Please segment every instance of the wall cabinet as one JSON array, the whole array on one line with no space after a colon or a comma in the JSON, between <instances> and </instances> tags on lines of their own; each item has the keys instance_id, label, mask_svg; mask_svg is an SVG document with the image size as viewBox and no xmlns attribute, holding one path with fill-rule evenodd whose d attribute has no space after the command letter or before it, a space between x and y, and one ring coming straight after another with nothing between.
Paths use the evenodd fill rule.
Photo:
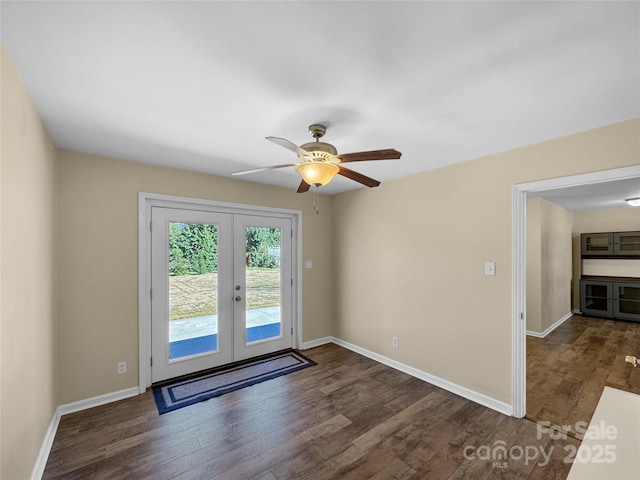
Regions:
<instances>
[{"instance_id":1,"label":"wall cabinet","mask_svg":"<svg viewBox=\"0 0 640 480\"><path fill-rule=\"evenodd\" d=\"M593 280L581 280L581 310L583 314L601 316L613 318L613 300L612 293L613 283Z\"/></svg>"},{"instance_id":2,"label":"wall cabinet","mask_svg":"<svg viewBox=\"0 0 640 480\"><path fill-rule=\"evenodd\" d=\"M613 232L583 233L581 236L581 252L583 257L611 257L613 258L623 256L626 258L640 255L640 231L633 231L629 232Z\"/></svg>"},{"instance_id":3,"label":"wall cabinet","mask_svg":"<svg viewBox=\"0 0 640 480\"><path fill-rule=\"evenodd\" d=\"M640 279L629 279L625 281L621 278L612 277L611 279L585 279L581 280L581 310L583 314L612 318L636 321L640 322Z\"/></svg>"},{"instance_id":4,"label":"wall cabinet","mask_svg":"<svg viewBox=\"0 0 640 480\"><path fill-rule=\"evenodd\" d=\"M603 317L636 321L640 322L640 280L635 273L633 277L599 276L582 276L580 283L580 309L583 314ZM636 262L640 257L640 231L631 231L627 232L609 232L587 233L581 234L581 259L617 259L621 262L631 261Z\"/></svg>"},{"instance_id":5,"label":"wall cabinet","mask_svg":"<svg viewBox=\"0 0 640 480\"><path fill-rule=\"evenodd\" d=\"M613 255L614 251L613 244L613 233L608 233L585 233L581 235L582 248L581 250L583 256L604 255Z\"/></svg>"},{"instance_id":6,"label":"wall cabinet","mask_svg":"<svg viewBox=\"0 0 640 480\"><path fill-rule=\"evenodd\" d=\"M640 321L640 283L615 282L613 285L613 312L614 318L626 319L629 320Z\"/></svg>"},{"instance_id":7,"label":"wall cabinet","mask_svg":"<svg viewBox=\"0 0 640 480\"><path fill-rule=\"evenodd\" d=\"M614 255L640 255L640 231L633 232L617 232L613 234Z\"/></svg>"}]
</instances>

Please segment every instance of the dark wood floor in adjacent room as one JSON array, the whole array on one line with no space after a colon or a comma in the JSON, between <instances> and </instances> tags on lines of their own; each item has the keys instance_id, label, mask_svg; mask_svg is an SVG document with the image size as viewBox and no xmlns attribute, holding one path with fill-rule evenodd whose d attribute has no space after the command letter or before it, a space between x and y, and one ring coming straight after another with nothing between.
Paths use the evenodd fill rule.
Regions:
<instances>
[{"instance_id":1,"label":"dark wood floor in adjacent room","mask_svg":"<svg viewBox=\"0 0 640 480\"><path fill-rule=\"evenodd\" d=\"M565 460L570 450L580 443L574 439L554 441L547 436L537 437L536 425L532 422L503 415L338 346L331 344L304 351L318 365L160 416L157 411L151 392L115 403L64 416L61 420L44 475L44 479L244 479L267 480L304 479L507 479L565 479L570 466ZM552 454L546 464L541 455L529 461L510 458L498 462L477 457L497 452L495 446L503 446L518 456L526 448Z\"/></svg>"},{"instance_id":2,"label":"dark wood floor in adjacent room","mask_svg":"<svg viewBox=\"0 0 640 480\"><path fill-rule=\"evenodd\" d=\"M624 362L625 355L640 355L640 324L638 323L575 315L543 339L527 336L527 417L534 421L546 421L554 425L570 425L574 431L577 422L589 422L605 386L609 386L634 393L640 394L640 369Z\"/></svg>"}]
</instances>

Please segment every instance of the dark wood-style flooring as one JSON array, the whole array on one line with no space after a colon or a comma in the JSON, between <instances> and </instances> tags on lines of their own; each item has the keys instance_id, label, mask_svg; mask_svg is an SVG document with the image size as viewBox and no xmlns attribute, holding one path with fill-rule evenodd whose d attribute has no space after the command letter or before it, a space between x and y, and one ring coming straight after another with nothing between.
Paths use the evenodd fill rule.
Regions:
<instances>
[{"instance_id":1,"label":"dark wood-style flooring","mask_svg":"<svg viewBox=\"0 0 640 480\"><path fill-rule=\"evenodd\" d=\"M558 426L567 425L574 434L577 421L589 423L605 385L640 394L640 369L624 362L625 355L640 355L640 324L578 315L574 315L545 338L527 337L527 418L536 421L545 421Z\"/></svg>"},{"instance_id":2,"label":"dark wood-style flooring","mask_svg":"<svg viewBox=\"0 0 640 480\"><path fill-rule=\"evenodd\" d=\"M160 416L150 393L65 416L61 419L43 479L229 479L233 480L346 479L564 479L570 467L565 446L577 447L579 442L571 437L556 441L544 435L539 439L533 422L503 415L333 344L304 351L318 365ZM551 454L548 463L540 456L526 462L521 454L527 446ZM497 461L483 457L496 453L496 446L502 446L512 453L511 457Z\"/></svg>"}]
</instances>

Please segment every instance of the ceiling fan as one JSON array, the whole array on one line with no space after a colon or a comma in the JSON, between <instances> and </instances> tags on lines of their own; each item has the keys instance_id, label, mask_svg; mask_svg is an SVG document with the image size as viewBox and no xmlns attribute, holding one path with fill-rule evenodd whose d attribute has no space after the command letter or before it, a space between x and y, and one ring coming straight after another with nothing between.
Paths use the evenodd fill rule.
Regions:
<instances>
[{"instance_id":1,"label":"ceiling fan","mask_svg":"<svg viewBox=\"0 0 640 480\"><path fill-rule=\"evenodd\" d=\"M268 170L289 167L295 167L302 180L296 192L301 193L308 191L311 185L318 187L327 184L337 174L341 175L369 187L376 187L381 183L376 180L342 166L342 163L362 161L400 159L401 153L394 149L386 149L337 155L337 149L332 145L319 140L326 134L326 126L321 124L314 124L309 126L309 131L316 140L299 146L283 138L269 136L265 138L298 154L299 162L252 169L233 173L233 175L243 175Z\"/></svg>"}]
</instances>

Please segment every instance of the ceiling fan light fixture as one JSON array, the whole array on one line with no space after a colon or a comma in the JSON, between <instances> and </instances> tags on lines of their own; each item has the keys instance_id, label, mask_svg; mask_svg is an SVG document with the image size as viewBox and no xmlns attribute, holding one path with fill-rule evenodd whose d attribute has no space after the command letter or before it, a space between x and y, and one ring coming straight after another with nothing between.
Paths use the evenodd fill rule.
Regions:
<instances>
[{"instance_id":1,"label":"ceiling fan light fixture","mask_svg":"<svg viewBox=\"0 0 640 480\"><path fill-rule=\"evenodd\" d=\"M633 198L625 199L625 200L629 205L637 207L640 207L640 197L637 197Z\"/></svg>"},{"instance_id":2,"label":"ceiling fan light fixture","mask_svg":"<svg viewBox=\"0 0 640 480\"><path fill-rule=\"evenodd\" d=\"M331 163L319 161L312 161L308 162L299 163L295 168L298 173L306 183L310 185L321 186L325 185L330 182L333 177L338 173L340 169L337 165Z\"/></svg>"},{"instance_id":3,"label":"ceiling fan light fixture","mask_svg":"<svg viewBox=\"0 0 640 480\"><path fill-rule=\"evenodd\" d=\"M300 146L284 138L271 136L264 137L268 140L295 153L299 159L299 164L284 164L252 169L233 173L233 175L242 175L287 167L294 167L302 179L296 193L306 193L312 185L318 187L328 184L336 174L340 175L368 187L377 187L381 182L341 165L347 162L359 162L363 161L399 159L402 153L394 149L388 149L358 152L338 155L336 147L320 140L326 132L326 126L322 124L311 124L308 129L316 141L304 144Z\"/></svg>"}]
</instances>

